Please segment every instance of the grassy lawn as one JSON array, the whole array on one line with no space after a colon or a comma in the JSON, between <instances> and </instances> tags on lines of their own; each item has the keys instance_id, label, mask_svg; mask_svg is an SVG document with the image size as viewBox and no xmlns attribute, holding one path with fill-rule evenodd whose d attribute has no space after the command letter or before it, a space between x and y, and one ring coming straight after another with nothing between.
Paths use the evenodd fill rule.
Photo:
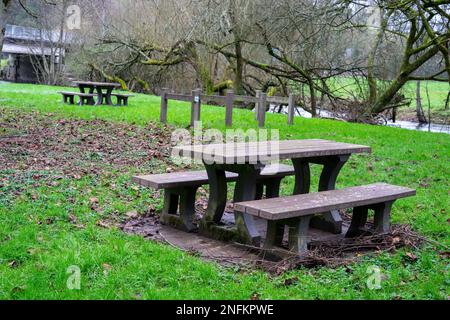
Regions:
<instances>
[{"instance_id":1,"label":"grassy lawn","mask_svg":"<svg viewBox=\"0 0 450 320\"><path fill-rule=\"evenodd\" d=\"M172 163L161 158L138 162L139 154L131 154L129 162L117 161L106 154L89 154L88 160L75 154L85 146L85 138L77 140L77 134L67 138L63 151L66 157L51 161L53 154L48 154L49 164L34 165L28 154L12 154L9 149L0 151L21 160L12 167L0 164L0 299L248 299L256 293L263 299L447 299L450 295L449 261L450 227L449 203L450 135L428 133L326 120L296 118L295 126L286 126L286 116L267 114L267 129L280 129L281 139L297 139L314 138L369 145L374 149L372 155L355 155L342 171L338 181L339 188L382 181L418 189L417 197L400 201L393 207L393 223L409 223L415 230L433 241L418 249L403 249L393 254L375 253L350 266L335 268L298 269L278 277L259 271L243 271L219 266L168 246L125 234L116 228L106 228L102 221L109 218L124 219L129 211L136 210L143 215L151 206L158 212L161 208L161 197L150 190L138 188L129 182L135 173L164 172ZM62 135L61 130L72 130L65 121L84 121L81 134L95 145L95 133L102 126L119 125L117 140L104 142L109 149L119 139L138 144L136 137L148 131L152 134L143 143L147 149L155 149L158 136L169 130L154 122L159 118L159 97L136 95L125 108L63 105L57 92L62 88L32 85L0 84L0 139L30 135L33 122L46 124L52 133ZM189 124L190 108L186 103L169 102L169 120L171 128L185 127ZM219 107L203 106L202 117L204 127L224 130L225 109ZM257 128L253 113L237 109L234 114L234 128ZM371 290L367 288L368 266L379 266L384 274L381 289ZM66 285L67 268L74 265L81 269L81 290L69 290ZM287 194L294 184L292 178L283 182L283 193ZM11 123L31 123L28 129L18 126L11 129ZM52 144L52 137L43 137L40 145ZM58 165L64 160L73 172ZM104 165L97 173L95 163ZM317 177L318 167L312 171ZM119 147L128 150L126 144Z\"/></svg>"}]
</instances>

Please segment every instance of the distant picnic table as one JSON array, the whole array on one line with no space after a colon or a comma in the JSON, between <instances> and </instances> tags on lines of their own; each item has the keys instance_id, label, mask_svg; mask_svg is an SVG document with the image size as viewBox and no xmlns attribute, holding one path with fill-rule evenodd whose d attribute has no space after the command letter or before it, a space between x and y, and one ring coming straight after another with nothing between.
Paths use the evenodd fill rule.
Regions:
<instances>
[{"instance_id":1,"label":"distant picnic table","mask_svg":"<svg viewBox=\"0 0 450 320\"><path fill-rule=\"evenodd\" d=\"M94 91L97 95L97 99L95 104L98 105L106 104L107 105L112 105L113 103L111 98L113 90L122 86L118 83L96 82L86 81L77 81L73 82L79 87L81 93L84 94L88 93L89 94L94 94Z\"/></svg>"}]
</instances>

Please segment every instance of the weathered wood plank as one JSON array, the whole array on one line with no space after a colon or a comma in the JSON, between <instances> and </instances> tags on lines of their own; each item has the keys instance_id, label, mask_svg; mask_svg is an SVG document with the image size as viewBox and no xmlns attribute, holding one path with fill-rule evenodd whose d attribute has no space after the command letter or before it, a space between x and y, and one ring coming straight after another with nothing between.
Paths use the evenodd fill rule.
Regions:
<instances>
[{"instance_id":1,"label":"weathered wood plank","mask_svg":"<svg viewBox=\"0 0 450 320\"><path fill-rule=\"evenodd\" d=\"M267 97L266 101L269 103L278 104L286 104L286 106L289 102L289 98L285 97L271 96L272 97Z\"/></svg>"},{"instance_id":2,"label":"weathered wood plank","mask_svg":"<svg viewBox=\"0 0 450 320\"><path fill-rule=\"evenodd\" d=\"M121 84L117 83L100 82L84 81L74 81L74 84L79 85L90 86L94 86L111 87L121 87Z\"/></svg>"},{"instance_id":3,"label":"weathered wood plank","mask_svg":"<svg viewBox=\"0 0 450 320\"><path fill-rule=\"evenodd\" d=\"M166 95L167 99L172 100L180 101L191 102L193 101L193 99L192 95L177 94L171 93L167 93Z\"/></svg>"},{"instance_id":4,"label":"weathered wood plank","mask_svg":"<svg viewBox=\"0 0 450 320\"><path fill-rule=\"evenodd\" d=\"M274 157L282 160L289 159L313 157L339 155L371 152L371 148L366 146L323 140L303 140L285 141L267 142L255 142L245 143L223 144L199 145L174 147L172 150L181 156L202 159L214 159L218 163L233 163L233 161L248 161L253 160L266 161L268 156Z\"/></svg>"},{"instance_id":5,"label":"weathered wood plank","mask_svg":"<svg viewBox=\"0 0 450 320\"><path fill-rule=\"evenodd\" d=\"M197 89L192 91L192 101L191 120L191 127L194 127L196 122L200 121L201 115L201 101L202 91L201 89Z\"/></svg>"},{"instance_id":6,"label":"weathered wood plank","mask_svg":"<svg viewBox=\"0 0 450 320\"><path fill-rule=\"evenodd\" d=\"M255 98L257 102L256 101L254 112L255 120L258 120L258 116L259 102L260 96L262 92L261 90L256 90L256 93Z\"/></svg>"},{"instance_id":7,"label":"weathered wood plank","mask_svg":"<svg viewBox=\"0 0 450 320\"><path fill-rule=\"evenodd\" d=\"M278 198L255 201L245 202L235 204L236 211L256 216L269 220L280 220L310 215L330 211L363 206L387 202L415 195L416 191L412 189L381 183L371 185L354 187L338 190L329 191Z\"/></svg>"},{"instance_id":8,"label":"weathered wood plank","mask_svg":"<svg viewBox=\"0 0 450 320\"><path fill-rule=\"evenodd\" d=\"M209 184L208 176L206 171L191 171L187 172L179 172L162 174L158 174L142 176L137 176L132 178L132 181L143 186L157 189L174 188L190 186L197 186ZM285 165L279 164L281 165L268 166L261 172L260 179L284 177L292 175L296 172L292 166ZM235 173L227 172L226 177L228 182L233 182L237 180L238 175Z\"/></svg>"},{"instance_id":9,"label":"weathered wood plank","mask_svg":"<svg viewBox=\"0 0 450 320\"><path fill-rule=\"evenodd\" d=\"M61 91L57 93L59 93L63 95L72 96L89 97L94 97L98 96L95 94L83 93L77 92L73 92Z\"/></svg>"},{"instance_id":10,"label":"weathered wood plank","mask_svg":"<svg viewBox=\"0 0 450 320\"><path fill-rule=\"evenodd\" d=\"M117 93L111 93L111 96L120 97L134 97L134 95L133 94Z\"/></svg>"},{"instance_id":11,"label":"weathered wood plank","mask_svg":"<svg viewBox=\"0 0 450 320\"><path fill-rule=\"evenodd\" d=\"M233 90L228 90L226 94L225 100L226 110L226 115L225 122L227 127L231 127L232 126L233 118L234 97L234 93Z\"/></svg>"},{"instance_id":12,"label":"weathered wood plank","mask_svg":"<svg viewBox=\"0 0 450 320\"><path fill-rule=\"evenodd\" d=\"M236 102L253 103L258 103L258 99L255 97L247 96L235 95L235 100Z\"/></svg>"},{"instance_id":13,"label":"weathered wood plank","mask_svg":"<svg viewBox=\"0 0 450 320\"><path fill-rule=\"evenodd\" d=\"M267 97L266 93L260 93L258 104L258 113L257 111L258 117L258 124L260 128L263 128L265 126L266 112Z\"/></svg>"},{"instance_id":14,"label":"weathered wood plank","mask_svg":"<svg viewBox=\"0 0 450 320\"><path fill-rule=\"evenodd\" d=\"M180 172L164 174L156 174L152 175L144 176L133 177L132 181L146 187L150 187L156 189L176 188L197 185L203 185L208 184L208 177L206 171L192 171L190 172ZM234 182L237 178L237 174L229 173L226 178Z\"/></svg>"},{"instance_id":15,"label":"weathered wood plank","mask_svg":"<svg viewBox=\"0 0 450 320\"><path fill-rule=\"evenodd\" d=\"M294 95L292 94L291 93L289 97L288 108L288 125L292 125L294 124L295 112L295 106Z\"/></svg>"},{"instance_id":16,"label":"weathered wood plank","mask_svg":"<svg viewBox=\"0 0 450 320\"><path fill-rule=\"evenodd\" d=\"M201 101L205 103L212 102L216 103L220 105L224 105L225 103L225 96L213 95L201 95Z\"/></svg>"},{"instance_id":17,"label":"weathered wood plank","mask_svg":"<svg viewBox=\"0 0 450 320\"><path fill-rule=\"evenodd\" d=\"M257 150L266 150L263 148L270 147L275 147L281 150L288 150L302 148L317 148L340 147L350 146L353 147L358 145L344 143L327 140L315 139L308 139L306 140L291 140L273 141L251 142L241 142L222 144L195 145L175 147L181 149L208 152L208 150L213 150L217 151L224 150L246 150L250 151Z\"/></svg>"},{"instance_id":18,"label":"weathered wood plank","mask_svg":"<svg viewBox=\"0 0 450 320\"><path fill-rule=\"evenodd\" d=\"M163 88L161 92L161 101L160 118L160 122L163 123L167 123L168 105L168 99L167 94L168 90L167 88Z\"/></svg>"}]
</instances>

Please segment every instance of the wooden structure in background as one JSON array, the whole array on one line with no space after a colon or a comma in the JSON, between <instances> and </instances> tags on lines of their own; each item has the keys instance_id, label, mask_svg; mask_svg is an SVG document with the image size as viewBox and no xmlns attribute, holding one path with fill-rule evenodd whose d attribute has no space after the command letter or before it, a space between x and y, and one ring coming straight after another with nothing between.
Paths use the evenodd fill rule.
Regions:
<instances>
[{"instance_id":1,"label":"wooden structure in background","mask_svg":"<svg viewBox=\"0 0 450 320\"><path fill-rule=\"evenodd\" d=\"M178 101L191 102L191 114L190 125L194 126L195 122L201 120L201 104L203 103L207 104L212 102L218 105L225 106L226 110L225 115L225 123L227 127L231 127L233 124L233 110L235 102L250 104L255 104L255 116L259 126L264 128L266 120L267 104L283 104L288 105L288 124L291 125L294 123L295 108L294 95L291 94L289 97L268 97L266 93L258 91L255 97L249 96L235 95L233 90L228 90L225 96L213 95L204 95L201 89L193 90L191 95L171 93L168 89L163 89L161 93L161 103L160 122L165 123L167 122L168 107L168 101L173 100Z\"/></svg>"}]
</instances>

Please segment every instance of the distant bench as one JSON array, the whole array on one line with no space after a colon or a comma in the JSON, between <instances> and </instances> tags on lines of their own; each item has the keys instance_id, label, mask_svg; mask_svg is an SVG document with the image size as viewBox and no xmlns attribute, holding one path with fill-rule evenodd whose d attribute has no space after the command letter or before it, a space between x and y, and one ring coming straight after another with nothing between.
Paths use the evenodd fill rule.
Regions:
<instances>
[{"instance_id":1,"label":"distant bench","mask_svg":"<svg viewBox=\"0 0 450 320\"><path fill-rule=\"evenodd\" d=\"M351 225L347 233L346 237L355 237L368 232L364 227L367 221L368 210L372 209L375 213L374 220L375 233L388 233L390 229L390 216L392 205L398 199L413 196L417 193L412 189L381 183L364 186L353 187L345 189L298 195L273 199L260 200L238 203L234 207L235 211L248 214L268 221L267 235L264 247L269 250L281 247L284 235L285 225L289 226L289 250L300 254L307 251L307 240L310 221L313 216L334 210L353 208L353 213Z\"/></svg>"},{"instance_id":2,"label":"distant bench","mask_svg":"<svg viewBox=\"0 0 450 320\"><path fill-rule=\"evenodd\" d=\"M82 105L86 105L84 104L90 105L94 105L95 103L94 97L97 95L93 94L77 92L73 92L61 91L60 94L62 94L64 103L68 103L74 105L75 103L75 96L79 96L79 104Z\"/></svg>"},{"instance_id":3,"label":"distant bench","mask_svg":"<svg viewBox=\"0 0 450 320\"><path fill-rule=\"evenodd\" d=\"M78 96L79 98L79 104L82 105L95 105L95 101L94 98L99 96L97 94L74 92L61 91L60 94L62 94L64 103L68 103L74 105L75 103L75 97ZM127 106L128 104L128 100L129 98L134 96L135 95L128 94L116 93L112 93L111 96L115 96L117 99L117 106ZM103 99L107 98L105 96L101 98Z\"/></svg>"},{"instance_id":4,"label":"distant bench","mask_svg":"<svg viewBox=\"0 0 450 320\"><path fill-rule=\"evenodd\" d=\"M161 215L161 222L185 231L192 232L197 229L193 223L193 217L195 213L195 203L196 193L199 187L209 184L207 171L192 171L190 172L180 172L132 177L134 182L146 187L150 187L157 190L164 189L164 208ZM295 171L292 166L284 165L273 165L265 168L258 177L257 192L257 198L259 199L263 197L265 187L265 193L267 198L274 198L279 196L281 180L285 177L295 175ZM226 182L235 182L239 176L236 173L226 172Z\"/></svg>"},{"instance_id":5,"label":"distant bench","mask_svg":"<svg viewBox=\"0 0 450 320\"><path fill-rule=\"evenodd\" d=\"M128 104L128 100L129 98L134 96L135 95L128 94L116 93L112 93L111 96L115 96L117 99L117 106L127 106Z\"/></svg>"}]
</instances>

